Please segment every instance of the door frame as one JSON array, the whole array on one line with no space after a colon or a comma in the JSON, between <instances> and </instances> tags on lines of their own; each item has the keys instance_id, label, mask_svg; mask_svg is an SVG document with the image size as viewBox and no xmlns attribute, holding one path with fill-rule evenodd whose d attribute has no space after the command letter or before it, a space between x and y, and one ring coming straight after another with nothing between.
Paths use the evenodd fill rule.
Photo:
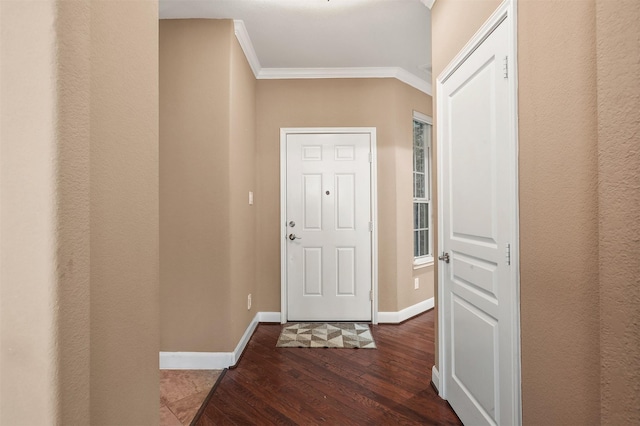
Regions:
<instances>
[{"instance_id":1,"label":"door frame","mask_svg":"<svg viewBox=\"0 0 640 426\"><path fill-rule=\"evenodd\" d=\"M291 134L370 134L370 148L371 156L370 177L371 187L370 206L373 225L371 236L372 257L371 262L372 291L373 295L371 307L372 311L372 324L378 324L378 225L377 202L377 154L376 127L314 127L312 128L280 128L280 220L281 274L281 324L286 323L288 311L287 300L287 252L288 246L286 238L287 232L287 219L286 215L287 209L286 197L287 193L287 136Z\"/></svg>"},{"instance_id":2,"label":"door frame","mask_svg":"<svg viewBox=\"0 0 640 426\"><path fill-rule=\"evenodd\" d=\"M509 79L509 108L511 112L509 125L510 137L513 142L510 154L512 158L509 176L512 204L510 208L513 221L510 231L514 237L511 249L511 279L516 287L511 301L514 317L517 323L510 338L514 347L513 349L517 359L513 366L514 394L512 400L516 406L514 424L522 424L521 359L520 283L519 218L518 149L518 83L517 60L517 0L504 0L490 17L442 72L438 77L436 83L436 94L442 93L444 83L501 23L508 25L509 40L508 45L509 59L507 64ZM439 385L438 390L441 397L447 400L447 390L445 381L446 373L451 368L448 362L448 356L444 326L447 306L437 303L438 327ZM442 183L443 158L439 143L443 138L443 130L436 123L437 174L438 178L438 254L443 246L443 220L444 216L442 201L443 188ZM444 293L444 277L441 266L438 266L438 300ZM442 98L437 96L436 105L437 117L443 117L445 112Z\"/></svg>"}]
</instances>

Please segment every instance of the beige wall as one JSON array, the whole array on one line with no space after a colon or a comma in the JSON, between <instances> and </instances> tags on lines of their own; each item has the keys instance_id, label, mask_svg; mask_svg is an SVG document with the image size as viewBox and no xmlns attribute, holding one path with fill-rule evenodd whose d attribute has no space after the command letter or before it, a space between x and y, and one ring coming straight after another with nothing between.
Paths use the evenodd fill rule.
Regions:
<instances>
[{"instance_id":1,"label":"beige wall","mask_svg":"<svg viewBox=\"0 0 640 426\"><path fill-rule=\"evenodd\" d=\"M255 190L255 78L235 37L231 20L160 20L160 176L161 349L165 351L232 352L255 314L256 309L247 310L247 295L256 293L255 260L255 206L248 206L248 193Z\"/></svg>"},{"instance_id":2,"label":"beige wall","mask_svg":"<svg viewBox=\"0 0 640 426\"><path fill-rule=\"evenodd\" d=\"M598 274L597 157L594 2L548 2L520 1L518 18L519 100L521 290L521 305L523 421L529 423L568 423L593 424L599 421L599 377Z\"/></svg>"},{"instance_id":3,"label":"beige wall","mask_svg":"<svg viewBox=\"0 0 640 426\"><path fill-rule=\"evenodd\" d=\"M55 310L59 281L56 271L56 218L57 188L56 85L55 6L52 2L0 2L0 86L1 96L0 219L1 244L0 297L0 424L46 424L60 419L58 384L57 318Z\"/></svg>"},{"instance_id":4,"label":"beige wall","mask_svg":"<svg viewBox=\"0 0 640 426\"><path fill-rule=\"evenodd\" d=\"M1 149L0 174L1 190L0 385L0 424L157 424L159 406L157 357L158 347L157 66L157 4L143 0L135 3L33 2L0 2L0 30Z\"/></svg>"},{"instance_id":5,"label":"beige wall","mask_svg":"<svg viewBox=\"0 0 640 426\"><path fill-rule=\"evenodd\" d=\"M640 160L631 147L637 144L638 114L638 30L639 8L635 2L607 1L595 1L558 2L521 0L519 4L518 26L520 189L521 304L523 421L530 424L616 424L637 422L639 417L637 384L638 374L638 265L637 221L639 201L637 187ZM433 10L434 76L438 74L495 8L499 2L438 0Z\"/></svg>"},{"instance_id":6,"label":"beige wall","mask_svg":"<svg viewBox=\"0 0 640 426\"><path fill-rule=\"evenodd\" d=\"M260 198L254 198L254 205L250 206L248 202L249 191L256 193L256 79L232 30L230 34L231 49L230 62L231 70L230 93L230 136L229 145L230 153L228 162L230 169L229 206L231 239L228 246L230 251L231 291L231 305L233 313L230 317L231 337L234 349L257 311L257 289L261 282L260 277L256 275L256 202L261 202ZM247 297L250 293L252 297L252 310L247 310Z\"/></svg>"},{"instance_id":7,"label":"beige wall","mask_svg":"<svg viewBox=\"0 0 640 426\"><path fill-rule=\"evenodd\" d=\"M431 116L431 98L394 79L323 79L319 80L258 80L257 105L257 122L258 192L260 201L258 205L257 274L260 279L259 295L261 311L280 311L280 286L279 191L280 127L377 127L379 246L379 310L395 312L432 296L426 277L420 291L413 290L412 265L411 155L412 137L412 111L416 110Z\"/></svg>"},{"instance_id":8,"label":"beige wall","mask_svg":"<svg viewBox=\"0 0 640 426\"><path fill-rule=\"evenodd\" d=\"M229 221L229 99L231 22L195 20L160 20L160 183L161 351L222 351L233 345L223 324L229 317L230 280L228 243L230 238Z\"/></svg>"},{"instance_id":9,"label":"beige wall","mask_svg":"<svg viewBox=\"0 0 640 426\"><path fill-rule=\"evenodd\" d=\"M90 418L90 286L90 181L89 168L90 146L90 106L91 64L89 31L90 27L90 5L88 1L63 1L58 4L56 30L58 34L57 82L58 86L57 131L58 143L58 210L57 214L58 236L57 260L59 281L58 298L58 307L59 396L60 423L65 424L79 424L88 423Z\"/></svg>"},{"instance_id":10,"label":"beige wall","mask_svg":"<svg viewBox=\"0 0 640 426\"><path fill-rule=\"evenodd\" d=\"M90 350L91 372L90 381L91 424L157 424L159 413L159 377L158 367L159 319L158 128L158 5L154 0L125 2L91 2L91 46L90 179L91 201L90 247L91 251L91 341Z\"/></svg>"},{"instance_id":11,"label":"beige wall","mask_svg":"<svg viewBox=\"0 0 640 426\"><path fill-rule=\"evenodd\" d=\"M608 425L640 424L640 306L640 56L640 3L636 1L624 1L597 0L596 5L597 75L599 180L598 184L599 204L600 307L601 393L601 422Z\"/></svg>"}]
</instances>

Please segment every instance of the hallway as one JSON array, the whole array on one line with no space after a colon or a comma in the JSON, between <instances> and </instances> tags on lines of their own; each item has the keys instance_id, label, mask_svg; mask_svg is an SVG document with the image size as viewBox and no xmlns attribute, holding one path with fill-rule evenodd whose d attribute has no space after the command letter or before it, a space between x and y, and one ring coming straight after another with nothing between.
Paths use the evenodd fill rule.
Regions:
<instances>
[{"instance_id":1,"label":"hallway","mask_svg":"<svg viewBox=\"0 0 640 426\"><path fill-rule=\"evenodd\" d=\"M432 367L434 363L434 311L430 310L399 325L379 325L371 327L378 350L275 348L281 328L280 324L262 324L258 327L237 367L226 372L196 424L201 425L226 424L374 424L461 424L449 405L437 396L430 384Z\"/></svg>"}]
</instances>

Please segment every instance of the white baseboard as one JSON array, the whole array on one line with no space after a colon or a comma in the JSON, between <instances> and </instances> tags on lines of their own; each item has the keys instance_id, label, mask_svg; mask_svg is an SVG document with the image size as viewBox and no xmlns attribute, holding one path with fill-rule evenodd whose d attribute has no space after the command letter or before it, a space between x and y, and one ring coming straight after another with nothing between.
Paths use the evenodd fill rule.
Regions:
<instances>
[{"instance_id":1,"label":"white baseboard","mask_svg":"<svg viewBox=\"0 0 640 426\"><path fill-rule=\"evenodd\" d=\"M412 317L422 313L434 307L434 299L433 297L424 301L423 301L397 312L378 312L378 323L386 323L397 324L402 322Z\"/></svg>"},{"instance_id":2,"label":"white baseboard","mask_svg":"<svg viewBox=\"0 0 640 426\"><path fill-rule=\"evenodd\" d=\"M243 352L257 326L261 322L275 322L280 323L280 312L258 312L251 322L248 326L233 352L159 352L159 361L160 369L181 369L198 370L221 369L227 368L236 364Z\"/></svg>"},{"instance_id":3,"label":"white baseboard","mask_svg":"<svg viewBox=\"0 0 640 426\"><path fill-rule=\"evenodd\" d=\"M233 357L231 366L235 365L238 361L255 330L259 323L260 312L258 312L248 326L240 340L237 345L233 353Z\"/></svg>"},{"instance_id":4,"label":"white baseboard","mask_svg":"<svg viewBox=\"0 0 640 426\"><path fill-rule=\"evenodd\" d=\"M227 368L234 364L233 358L235 353L229 352L160 352L159 357L159 363L160 369L177 369L200 370L217 370Z\"/></svg>"},{"instance_id":5,"label":"white baseboard","mask_svg":"<svg viewBox=\"0 0 640 426\"><path fill-rule=\"evenodd\" d=\"M432 382L436 389L439 395L440 391L440 377L439 372L435 365L432 368Z\"/></svg>"},{"instance_id":6,"label":"white baseboard","mask_svg":"<svg viewBox=\"0 0 640 426\"><path fill-rule=\"evenodd\" d=\"M258 314L259 318L259 322L264 323L280 323L281 321L281 313L279 312L259 312Z\"/></svg>"},{"instance_id":7,"label":"white baseboard","mask_svg":"<svg viewBox=\"0 0 640 426\"><path fill-rule=\"evenodd\" d=\"M160 369L190 369L194 370L215 369L223 369L235 365L238 361L257 326L261 322L266 322L281 323L281 312L258 312L249 325L237 345L233 352L159 352L159 361ZM434 307L434 299L431 298L424 301L397 312L378 312L378 323L399 323L428 310Z\"/></svg>"}]
</instances>

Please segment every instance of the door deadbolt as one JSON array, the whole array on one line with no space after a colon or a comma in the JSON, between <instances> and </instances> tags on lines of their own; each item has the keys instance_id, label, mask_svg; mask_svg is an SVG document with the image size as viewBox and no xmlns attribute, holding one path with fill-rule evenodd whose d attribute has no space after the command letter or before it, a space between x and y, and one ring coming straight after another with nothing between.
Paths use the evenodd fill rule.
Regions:
<instances>
[{"instance_id":1,"label":"door deadbolt","mask_svg":"<svg viewBox=\"0 0 640 426\"><path fill-rule=\"evenodd\" d=\"M295 227L295 223L294 221L290 221L289 224L290 227Z\"/></svg>"},{"instance_id":2,"label":"door deadbolt","mask_svg":"<svg viewBox=\"0 0 640 426\"><path fill-rule=\"evenodd\" d=\"M442 252L444 253L437 258L440 260L446 261L444 262L446 263L450 263L450 256L448 252Z\"/></svg>"}]
</instances>

